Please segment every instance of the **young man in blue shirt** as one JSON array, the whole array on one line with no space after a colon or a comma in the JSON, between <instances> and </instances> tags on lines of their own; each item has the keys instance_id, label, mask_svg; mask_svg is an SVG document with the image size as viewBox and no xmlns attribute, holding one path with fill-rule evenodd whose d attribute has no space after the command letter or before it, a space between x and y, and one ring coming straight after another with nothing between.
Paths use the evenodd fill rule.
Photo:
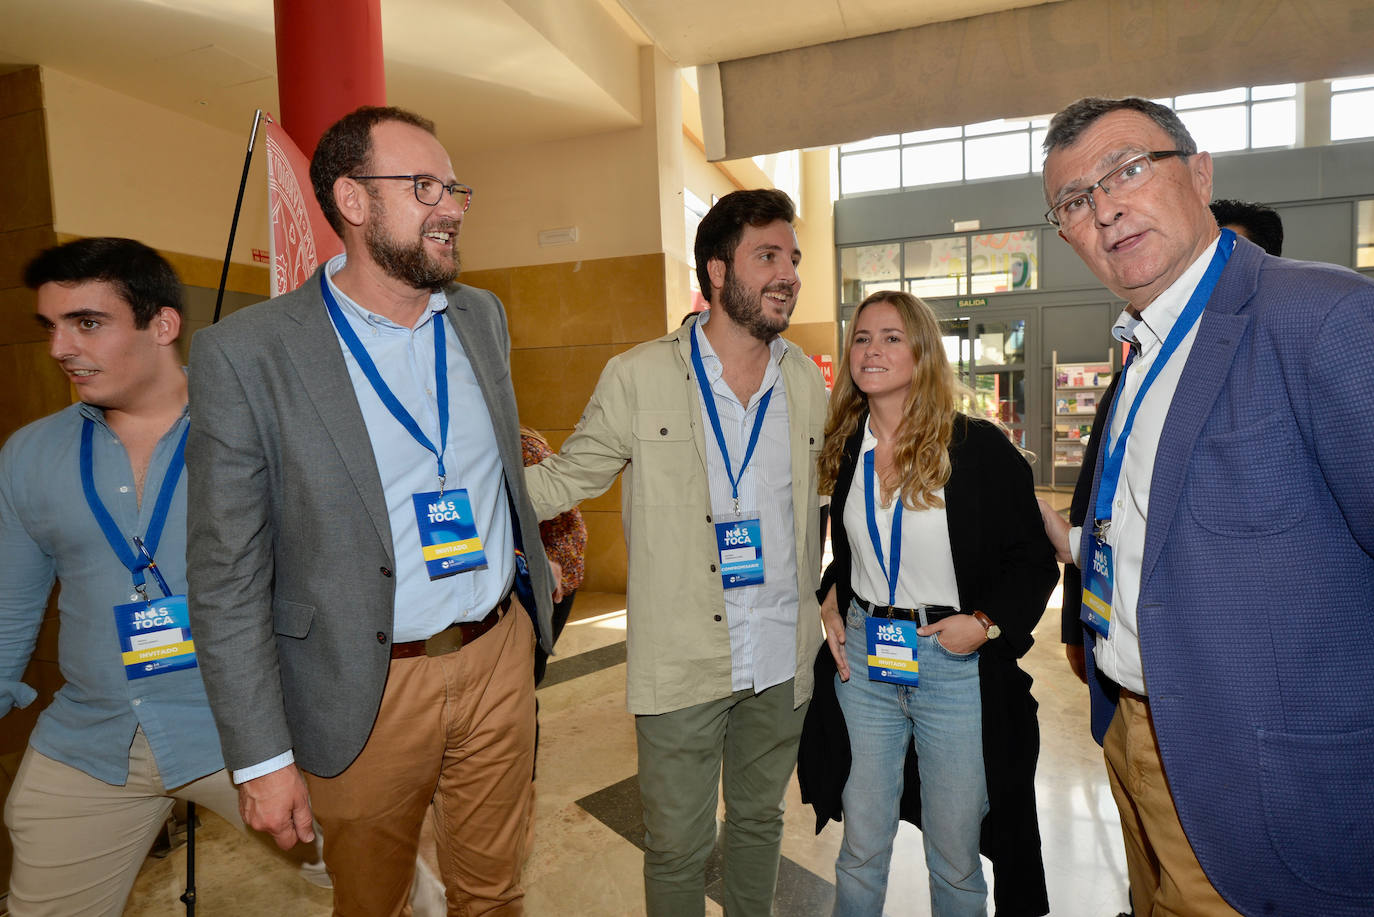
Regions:
<instances>
[{"instance_id":1,"label":"young man in blue shirt","mask_svg":"<svg viewBox=\"0 0 1374 917\"><path fill-rule=\"evenodd\" d=\"M61 583L59 663L65 683L38 720L4 809L15 853L8 901L11 914L120 914L139 869L175 798L202 803L238 825L237 795L224 766L185 613L186 486L182 453L188 423L186 378L176 345L182 326L181 287L173 269L151 248L129 239L90 238L48 249L27 265L25 283L37 292L37 321L50 335L50 353L63 369L80 401L17 431L0 452L0 631L0 716L38 696L21 678L32 653L55 577Z\"/></svg>"}]
</instances>

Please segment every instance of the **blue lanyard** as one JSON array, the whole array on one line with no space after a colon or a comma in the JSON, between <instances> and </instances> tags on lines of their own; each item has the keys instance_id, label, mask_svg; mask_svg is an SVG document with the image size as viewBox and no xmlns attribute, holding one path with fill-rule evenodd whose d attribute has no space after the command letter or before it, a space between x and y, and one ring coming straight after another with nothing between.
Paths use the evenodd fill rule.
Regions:
<instances>
[{"instance_id":1,"label":"blue lanyard","mask_svg":"<svg viewBox=\"0 0 1374 917\"><path fill-rule=\"evenodd\" d=\"M321 271L320 279L321 289L331 321L381 401L392 415L419 444L436 456L439 481L439 491L442 496L446 476L444 461L449 421L449 402L444 325L444 316L437 314L432 316L436 381L436 395L438 408L440 446L436 448L411 415L394 395L339 307L329 287L325 272Z\"/></svg>"},{"instance_id":2,"label":"blue lanyard","mask_svg":"<svg viewBox=\"0 0 1374 917\"><path fill-rule=\"evenodd\" d=\"M84 418L80 452L80 472L85 498L107 541L122 564L131 572L135 589L146 598L144 569L151 569L164 595L171 597L172 593L153 560L160 541L175 490L185 464L184 455L189 424L184 428L159 490L147 531L142 539L134 536L133 541L140 554L135 554L100 498L95 488L93 466L93 436L95 424L90 418Z\"/></svg>"},{"instance_id":3,"label":"blue lanyard","mask_svg":"<svg viewBox=\"0 0 1374 917\"><path fill-rule=\"evenodd\" d=\"M1104 430L1104 463L1095 506L1095 516L1100 534L1105 532L1104 524L1110 521L1112 507L1124 461L1127 442L1137 414L1147 392L1201 315L1234 248L1235 232L1223 228L1214 254L1203 276L1170 332L1135 396L1122 429L1113 448L1110 431L1118 401L1114 398ZM1132 363L1135 353L1133 349L1123 368L1123 375Z\"/></svg>"},{"instance_id":4,"label":"blue lanyard","mask_svg":"<svg viewBox=\"0 0 1374 917\"><path fill-rule=\"evenodd\" d=\"M886 566L884 563L880 537L876 519L875 502L876 477L875 472L875 449L867 451L864 456L866 517L870 539L873 546L876 559L886 578L888 587L888 606L895 605L895 594L900 566L901 548L901 529L904 506L900 494L896 495L896 503L894 507L889 550L890 558Z\"/></svg>"},{"instance_id":5,"label":"blue lanyard","mask_svg":"<svg viewBox=\"0 0 1374 917\"><path fill-rule=\"evenodd\" d=\"M732 497L735 502L735 513L739 512L738 490L740 481L752 457L760 435L773 389L771 386L758 403L754 424L743 460L738 473L733 472L714 396L708 384L697 338L698 330L694 327L690 333L692 362L694 371L715 437L721 453L732 489Z\"/></svg>"}]
</instances>

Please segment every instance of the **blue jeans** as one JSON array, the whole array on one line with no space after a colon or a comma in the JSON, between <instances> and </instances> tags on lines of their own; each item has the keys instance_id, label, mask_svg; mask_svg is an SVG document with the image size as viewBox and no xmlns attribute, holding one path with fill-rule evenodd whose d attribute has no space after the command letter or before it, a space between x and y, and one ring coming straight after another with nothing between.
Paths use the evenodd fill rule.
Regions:
<instances>
[{"instance_id":1,"label":"blue jeans","mask_svg":"<svg viewBox=\"0 0 1374 917\"><path fill-rule=\"evenodd\" d=\"M882 914L903 785L904 757L914 737L918 757L924 846L928 869L932 911L935 917L971 917L986 914L987 889L979 856L980 827L988 808L983 756L978 652L960 656L945 649L934 636L918 638L919 686L915 688L868 681L864 610L852 604L848 611L845 649L851 672L849 682L837 682L838 697L849 735L853 763L842 796L844 837L836 865L836 917L878 917Z\"/></svg>"}]
</instances>

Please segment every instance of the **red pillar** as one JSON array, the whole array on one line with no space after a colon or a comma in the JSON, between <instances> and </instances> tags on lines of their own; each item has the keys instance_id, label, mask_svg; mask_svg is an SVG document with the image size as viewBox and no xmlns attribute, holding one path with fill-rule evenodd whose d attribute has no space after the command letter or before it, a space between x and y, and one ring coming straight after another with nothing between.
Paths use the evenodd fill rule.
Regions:
<instances>
[{"instance_id":1,"label":"red pillar","mask_svg":"<svg viewBox=\"0 0 1374 917\"><path fill-rule=\"evenodd\" d=\"M333 0L327 4L314 0L274 0L280 123L307 158L311 156L322 132L344 115L362 105L386 105L380 10L380 0Z\"/></svg>"}]
</instances>

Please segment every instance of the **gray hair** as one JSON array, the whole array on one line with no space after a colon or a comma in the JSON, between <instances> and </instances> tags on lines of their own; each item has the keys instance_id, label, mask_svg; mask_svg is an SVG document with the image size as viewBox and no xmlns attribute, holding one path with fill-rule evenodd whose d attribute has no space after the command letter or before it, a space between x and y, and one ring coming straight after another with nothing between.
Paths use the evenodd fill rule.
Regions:
<instances>
[{"instance_id":1,"label":"gray hair","mask_svg":"<svg viewBox=\"0 0 1374 917\"><path fill-rule=\"evenodd\" d=\"M1073 144L1090 125L1103 116L1115 111L1136 111L1155 121L1173 140L1177 149L1191 156L1197 152L1197 145L1185 126L1174 111L1166 106L1138 97L1115 99L1084 97L1072 103L1055 115L1051 122L1043 144L1043 150L1047 155L1056 150Z\"/></svg>"}]
</instances>

